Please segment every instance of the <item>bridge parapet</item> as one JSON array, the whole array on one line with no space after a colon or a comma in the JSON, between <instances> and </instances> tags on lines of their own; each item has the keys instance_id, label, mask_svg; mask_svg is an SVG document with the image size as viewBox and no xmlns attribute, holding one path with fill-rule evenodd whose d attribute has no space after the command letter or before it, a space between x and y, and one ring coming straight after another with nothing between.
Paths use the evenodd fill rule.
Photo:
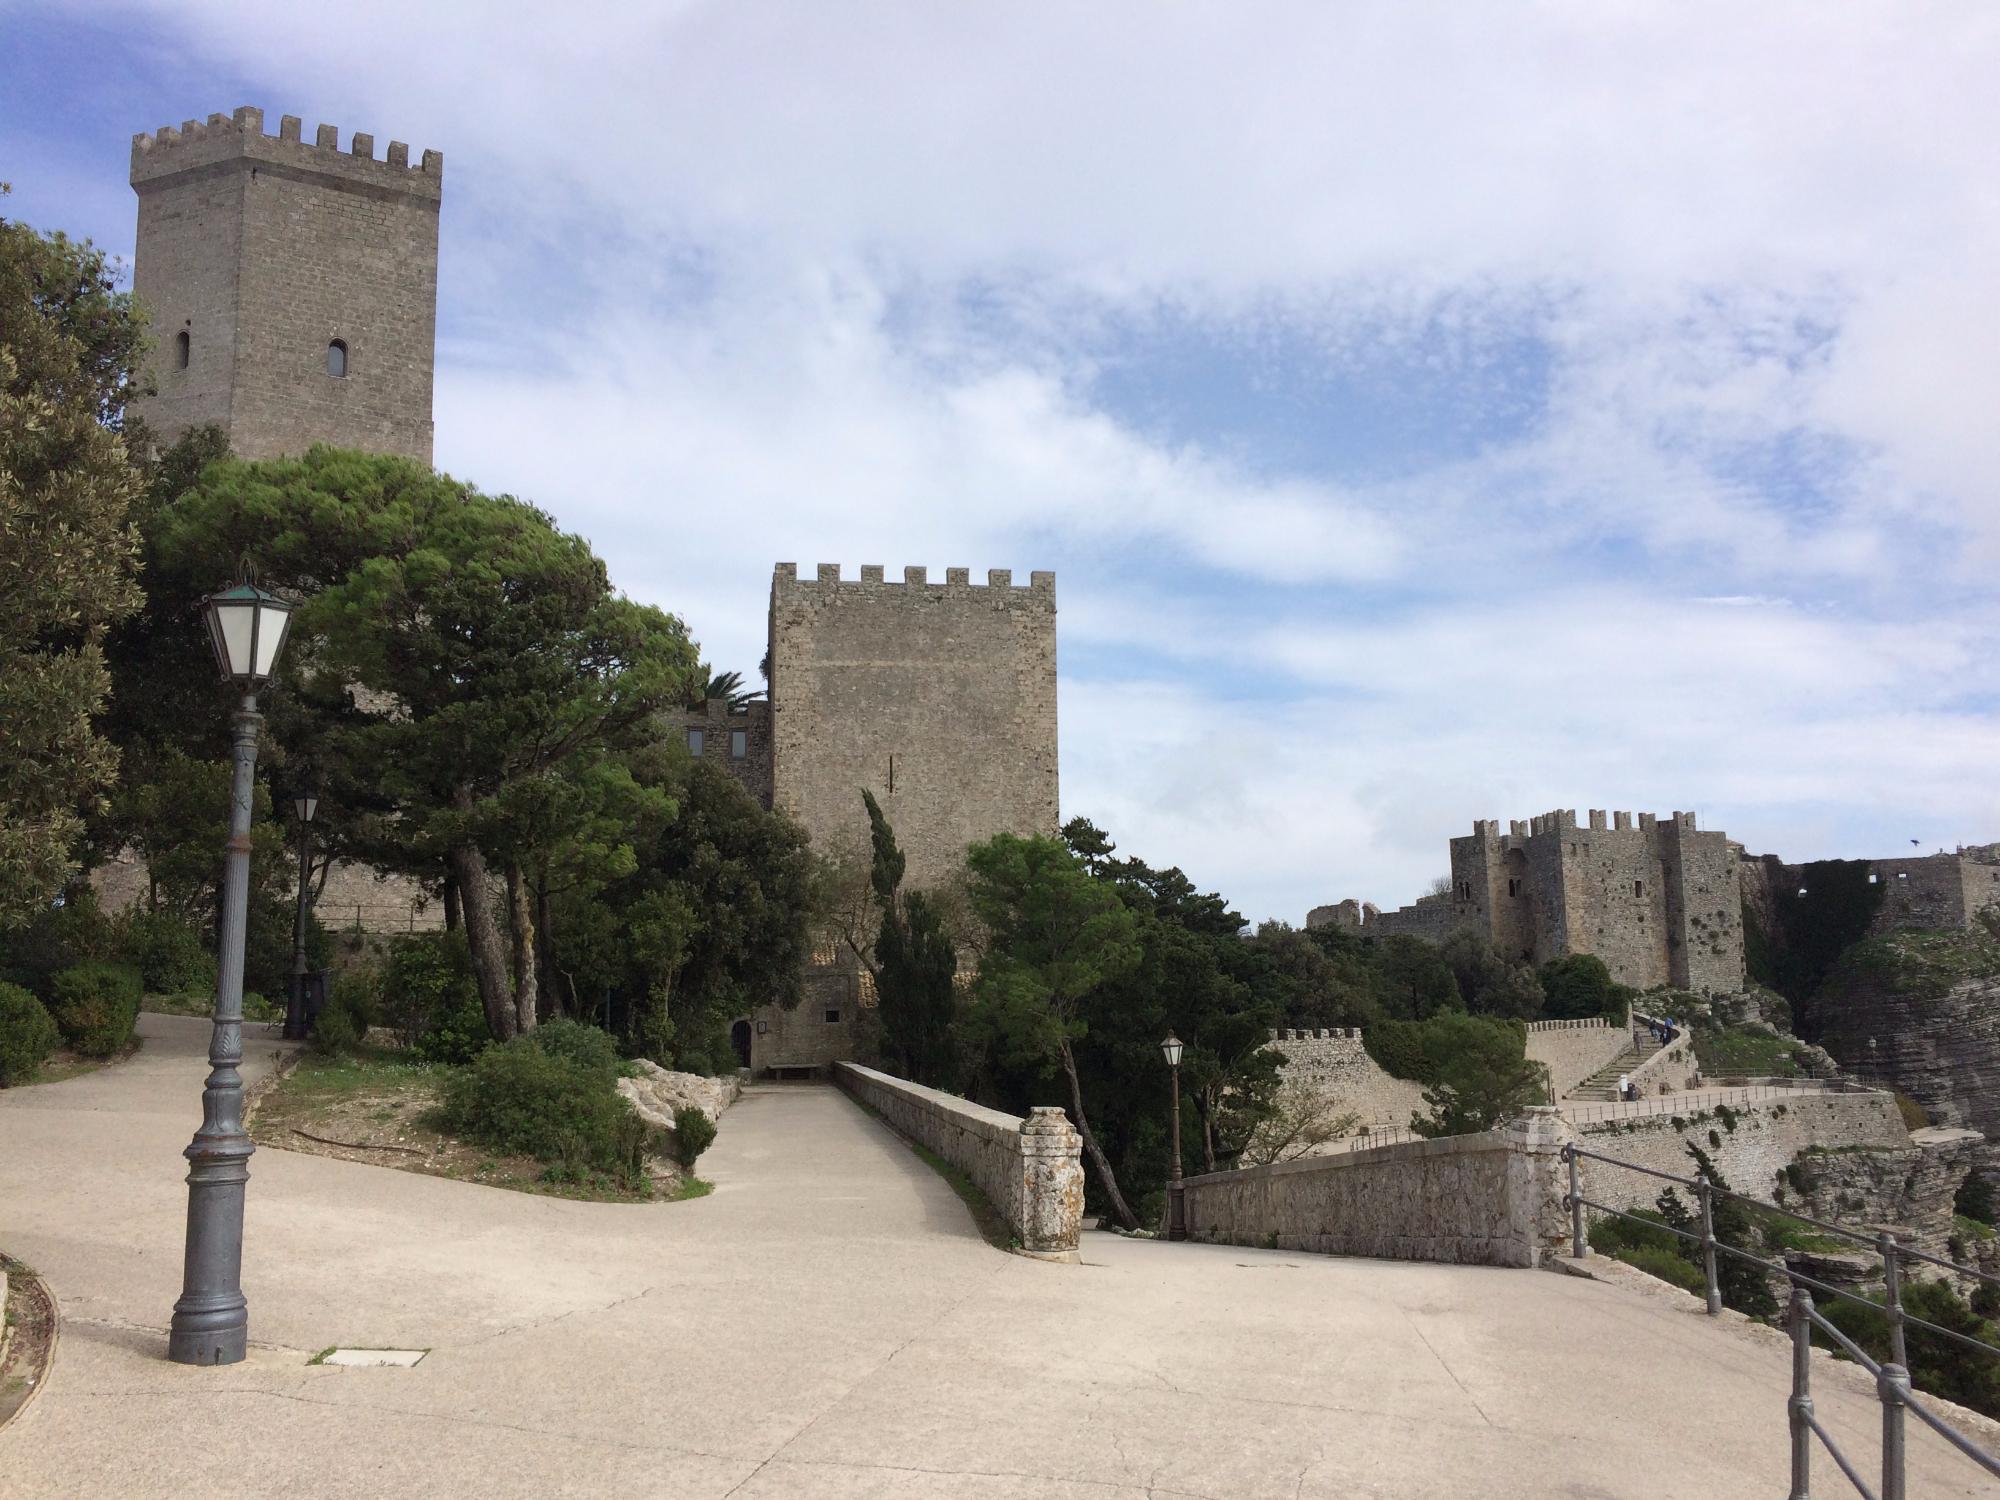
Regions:
<instances>
[{"instance_id":1,"label":"bridge parapet","mask_svg":"<svg viewBox=\"0 0 2000 1500\"><path fill-rule=\"evenodd\" d=\"M834 1080L855 1099L879 1115L901 1134L922 1144L968 1174L1017 1237L1020 1253L1033 1258L1076 1262L1084 1192L1080 1137L1059 1108L1035 1107L1026 1120L844 1060L834 1065Z\"/></svg>"}]
</instances>

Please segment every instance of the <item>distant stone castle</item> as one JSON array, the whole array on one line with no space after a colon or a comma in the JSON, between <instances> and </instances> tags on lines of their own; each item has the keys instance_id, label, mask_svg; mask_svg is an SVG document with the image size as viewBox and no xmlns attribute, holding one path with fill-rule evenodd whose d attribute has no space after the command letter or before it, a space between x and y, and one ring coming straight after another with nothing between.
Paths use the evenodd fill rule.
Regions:
<instances>
[{"instance_id":1,"label":"distant stone castle","mask_svg":"<svg viewBox=\"0 0 2000 1500\"><path fill-rule=\"evenodd\" d=\"M1511 823L1505 835L1494 821L1476 821L1472 835L1450 840L1450 889L1389 912L1351 899L1310 910L1307 927L1334 927L1369 935L1405 934L1436 942L1461 929L1477 932L1502 956L1539 964L1570 953L1601 957L1615 980L1640 989L1668 987L1721 993L1741 989L1745 982L1743 911L1746 901L1763 916L1800 887L1802 868L1769 856L1754 858L1720 832L1698 830L1693 812L1674 812L1671 817L1590 810L1586 824L1566 809ZM1979 849L1870 862L1868 881L1886 887L1874 928L1965 928L1984 907L2000 907L2000 866Z\"/></svg>"},{"instance_id":2,"label":"distant stone castle","mask_svg":"<svg viewBox=\"0 0 2000 1500\"><path fill-rule=\"evenodd\" d=\"M133 138L130 181L139 198L134 288L155 333L151 395L136 409L164 444L196 424L222 427L234 452L252 459L299 453L319 442L430 462L442 155L392 142L378 161L372 136L356 132L342 153L335 126L321 124L309 146L294 115L267 136L262 110L248 107ZM967 568L948 568L941 582L917 567L890 583L876 564L845 580L838 565L821 564L809 580L784 562L773 569L768 620L769 702L710 702L682 716L689 754L721 763L763 804L799 822L819 850L867 858L866 788L894 825L912 886L934 886L954 876L969 845L997 832L1054 833L1058 820L1055 575L1036 571L1022 587L1003 569L975 585ZM733 1039L746 1066L812 1065L855 1054L860 1010L872 999L863 976L828 940L808 976L808 1000L791 1012L769 1006L737 1019ZM438 925L438 912L413 882L336 867L321 913L376 932ZM127 901L143 890L143 869L107 871Z\"/></svg>"}]
</instances>

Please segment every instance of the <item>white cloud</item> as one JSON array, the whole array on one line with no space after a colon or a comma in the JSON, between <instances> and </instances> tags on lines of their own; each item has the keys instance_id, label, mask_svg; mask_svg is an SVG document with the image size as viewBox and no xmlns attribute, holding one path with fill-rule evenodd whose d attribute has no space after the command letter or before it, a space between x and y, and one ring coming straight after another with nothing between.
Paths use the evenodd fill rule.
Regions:
<instances>
[{"instance_id":1,"label":"white cloud","mask_svg":"<svg viewBox=\"0 0 2000 1500\"><path fill-rule=\"evenodd\" d=\"M1989 156L2000 129L2000 28L1975 0L1448 7L619 3L547 11L358 0L333 11L184 0L126 5L212 71L264 81L263 105L447 152L439 459L459 473L536 498L595 541L626 589L683 610L718 666L753 666L772 561L1058 567L1066 660L1091 663L1064 681L1065 803L1263 916L1339 895L1412 896L1469 820L1585 803L1700 809L1737 835L1794 854L1849 852L1907 822L1929 842L1993 835L1997 682L1990 565L2000 553L2000 359L1991 344L2000 225ZM1122 329L1174 320L1246 340L1274 327L1338 367L1463 380L1529 416L1449 460L1412 450L1390 480L1356 481L1333 462L1281 471L1237 433L1170 439L1109 410L1094 379ZM1480 347L1529 347L1546 373L1429 369L1421 331L1441 327ZM243 101L189 97L184 114Z\"/></svg>"}]
</instances>

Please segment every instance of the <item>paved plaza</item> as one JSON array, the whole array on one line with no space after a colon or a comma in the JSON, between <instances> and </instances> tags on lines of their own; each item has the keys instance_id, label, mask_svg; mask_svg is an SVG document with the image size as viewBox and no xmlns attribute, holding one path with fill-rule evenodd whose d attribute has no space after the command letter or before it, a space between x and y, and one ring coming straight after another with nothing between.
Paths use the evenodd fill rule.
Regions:
<instances>
[{"instance_id":1,"label":"paved plaza","mask_svg":"<svg viewBox=\"0 0 2000 1500\"><path fill-rule=\"evenodd\" d=\"M739 1497L1269 1497L1764 1497L1785 1493L1784 1348L1698 1316L1692 1301L1549 1273L1353 1260L1084 1235L1082 1266L1045 1265L989 1248L950 1189L894 1137L831 1088L755 1087L727 1115L702 1168L717 1190L701 1201L639 1206L566 1202L302 1154L260 1149L252 1162L245 1273L253 1351L243 1365L199 1370L165 1362L165 1324L179 1289L185 1144L198 1118L206 1022L145 1015L145 1049L128 1063L65 1083L0 1092L0 1246L38 1268L61 1302L62 1338L48 1387L0 1438L0 1496L322 1495ZM1988 1494L1975 1470L1913 1430L1911 1492L1929 1497ZM1846 1446L1873 1459L1880 1419L1874 1401L1825 1379L1819 1410ZM306 1364L326 1345L427 1348L415 1368L343 1369ZM247 1070L268 1071L277 1047L253 1027Z\"/></svg>"}]
</instances>

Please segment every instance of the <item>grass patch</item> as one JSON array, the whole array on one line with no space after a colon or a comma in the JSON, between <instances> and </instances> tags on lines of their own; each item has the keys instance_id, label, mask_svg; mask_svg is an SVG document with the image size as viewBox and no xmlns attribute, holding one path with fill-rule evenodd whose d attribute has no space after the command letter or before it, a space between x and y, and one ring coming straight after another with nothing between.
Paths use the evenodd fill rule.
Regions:
<instances>
[{"instance_id":1,"label":"grass patch","mask_svg":"<svg viewBox=\"0 0 2000 1500\"><path fill-rule=\"evenodd\" d=\"M1613 1258L1696 1295L1706 1295L1706 1282L1704 1272L1694 1264L1675 1252L1648 1245L1630 1247L1615 1253Z\"/></svg>"},{"instance_id":2,"label":"grass patch","mask_svg":"<svg viewBox=\"0 0 2000 1500\"><path fill-rule=\"evenodd\" d=\"M327 1359L340 1346L326 1346L311 1356L306 1363L309 1367L323 1365Z\"/></svg>"},{"instance_id":3,"label":"grass patch","mask_svg":"<svg viewBox=\"0 0 2000 1500\"><path fill-rule=\"evenodd\" d=\"M1994 1226L1956 1212L1953 1216L1954 1232L1972 1240L1992 1240L2000 1233Z\"/></svg>"},{"instance_id":4,"label":"grass patch","mask_svg":"<svg viewBox=\"0 0 2000 1500\"><path fill-rule=\"evenodd\" d=\"M215 1001L214 992L191 990L173 993L148 992L143 998L140 1010L163 1014L209 1018L213 1014ZM244 995L244 1022L261 1024L282 1021L284 1017L283 1003L269 1000L253 991Z\"/></svg>"},{"instance_id":5,"label":"grass patch","mask_svg":"<svg viewBox=\"0 0 2000 1500\"><path fill-rule=\"evenodd\" d=\"M1697 1034L1694 1045L1697 1059L1705 1075L1799 1077L1803 1072L1796 1058L1797 1041L1789 1037L1771 1035L1749 1029L1728 1028L1715 1032Z\"/></svg>"},{"instance_id":6,"label":"grass patch","mask_svg":"<svg viewBox=\"0 0 2000 1500\"><path fill-rule=\"evenodd\" d=\"M683 1179L667 1201L677 1202L706 1197L714 1191L714 1185L710 1182L695 1176L688 1176Z\"/></svg>"},{"instance_id":7,"label":"grass patch","mask_svg":"<svg viewBox=\"0 0 2000 1500\"><path fill-rule=\"evenodd\" d=\"M36 1077L14 1087L26 1087L63 1082L92 1073L127 1060L136 1054L142 1046L142 1039L134 1035L112 1056L105 1058L87 1058L66 1050L59 1051L45 1061Z\"/></svg>"}]
</instances>

